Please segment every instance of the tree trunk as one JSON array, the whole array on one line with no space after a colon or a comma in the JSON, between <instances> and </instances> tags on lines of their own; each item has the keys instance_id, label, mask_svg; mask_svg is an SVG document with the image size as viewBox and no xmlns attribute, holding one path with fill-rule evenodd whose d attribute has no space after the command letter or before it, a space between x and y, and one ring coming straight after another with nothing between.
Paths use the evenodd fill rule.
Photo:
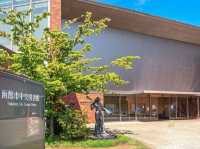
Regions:
<instances>
[{"instance_id":1,"label":"tree trunk","mask_svg":"<svg viewBox=\"0 0 200 149\"><path fill-rule=\"evenodd\" d=\"M52 115L50 118L50 136L52 136L53 138L54 134L54 117Z\"/></svg>"}]
</instances>

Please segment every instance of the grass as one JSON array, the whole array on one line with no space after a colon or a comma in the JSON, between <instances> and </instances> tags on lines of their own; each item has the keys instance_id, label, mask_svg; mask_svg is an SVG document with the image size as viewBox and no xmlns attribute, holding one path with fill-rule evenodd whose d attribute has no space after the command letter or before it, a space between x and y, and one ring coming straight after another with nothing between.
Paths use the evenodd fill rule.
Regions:
<instances>
[{"instance_id":1,"label":"grass","mask_svg":"<svg viewBox=\"0 0 200 149\"><path fill-rule=\"evenodd\" d=\"M143 144L140 142L136 140L130 139L129 137L122 135L118 135L116 139L112 140L93 140L89 139L83 140L71 141L65 140L61 140L54 138L55 139L50 138L46 140L46 147L51 148L66 147L71 148L75 147L92 148L105 148L117 146L123 144L128 144L137 148L134 149L147 149L147 147Z\"/></svg>"},{"instance_id":2,"label":"grass","mask_svg":"<svg viewBox=\"0 0 200 149\"><path fill-rule=\"evenodd\" d=\"M127 143L130 145L134 147L134 149L150 149L150 148L146 146L146 145L139 141L134 139L129 139L131 140Z\"/></svg>"}]
</instances>

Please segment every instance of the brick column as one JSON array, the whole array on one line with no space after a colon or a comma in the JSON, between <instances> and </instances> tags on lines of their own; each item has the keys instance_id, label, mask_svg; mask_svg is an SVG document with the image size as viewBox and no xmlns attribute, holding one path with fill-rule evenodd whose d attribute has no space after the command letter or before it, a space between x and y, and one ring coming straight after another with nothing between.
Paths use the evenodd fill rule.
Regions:
<instances>
[{"instance_id":1,"label":"brick column","mask_svg":"<svg viewBox=\"0 0 200 149\"><path fill-rule=\"evenodd\" d=\"M50 15L51 13L50 20L50 29L53 30L61 30L62 23L61 8L61 0L50 0Z\"/></svg>"}]
</instances>

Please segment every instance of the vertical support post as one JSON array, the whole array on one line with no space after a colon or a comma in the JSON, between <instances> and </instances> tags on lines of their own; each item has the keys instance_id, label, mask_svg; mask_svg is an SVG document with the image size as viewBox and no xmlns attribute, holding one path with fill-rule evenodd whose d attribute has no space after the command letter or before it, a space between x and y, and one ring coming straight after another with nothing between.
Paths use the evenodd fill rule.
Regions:
<instances>
[{"instance_id":1,"label":"vertical support post","mask_svg":"<svg viewBox=\"0 0 200 149\"><path fill-rule=\"evenodd\" d=\"M13 34L11 34L11 40L10 44L11 46L11 50L13 50ZM14 7L14 0L10 1L12 2L12 6L11 8L13 11ZM13 29L13 26L11 26L11 29Z\"/></svg>"},{"instance_id":2,"label":"vertical support post","mask_svg":"<svg viewBox=\"0 0 200 149\"><path fill-rule=\"evenodd\" d=\"M178 97L176 95L176 120L178 117Z\"/></svg>"},{"instance_id":3,"label":"vertical support post","mask_svg":"<svg viewBox=\"0 0 200 149\"><path fill-rule=\"evenodd\" d=\"M120 121L122 121L121 112L121 96L119 96L119 111Z\"/></svg>"},{"instance_id":4,"label":"vertical support post","mask_svg":"<svg viewBox=\"0 0 200 149\"><path fill-rule=\"evenodd\" d=\"M187 119L189 119L189 100L187 95Z\"/></svg>"},{"instance_id":5,"label":"vertical support post","mask_svg":"<svg viewBox=\"0 0 200 149\"><path fill-rule=\"evenodd\" d=\"M171 97L167 98L169 99L169 121L171 118Z\"/></svg>"},{"instance_id":6,"label":"vertical support post","mask_svg":"<svg viewBox=\"0 0 200 149\"><path fill-rule=\"evenodd\" d=\"M159 120L159 100L161 99L157 98L157 120Z\"/></svg>"},{"instance_id":7,"label":"vertical support post","mask_svg":"<svg viewBox=\"0 0 200 149\"><path fill-rule=\"evenodd\" d=\"M30 10L31 8L32 10L33 6L32 2L33 4L32 0L28 1L30 2L29 7ZM33 13L31 11L29 18L30 23L33 19L32 20L33 16L32 18Z\"/></svg>"},{"instance_id":8,"label":"vertical support post","mask_svg":"<svg viewBox=\"0 0 200 149\"><path fill-rule=\"evenodd\" d=\"M200 116L200 114L199 107L200 109L199 104L199 97L197 97L197 116L199 119Z\"/></svg>"},{"instance_id":9,"label":"vertical support post","mask_svg":"<svg viewBox=\"0 0 200 149\"><path fill-rule=\"evenodd\" d=\"M151 111L152 107L151 106L151 94L149 94L149 120L151 120L151 114L152 116Z\"/></svg>"},{"instance_id":10,"label":"vertical support post","mask_svg":"<svg viewBox=\"0 0 200 149\"><path fill-rule=\"evenodd\" d=\"M137 121L138 120L137 109L137 95L135 95L135 120Z\"/></svg>"},{"instance_id":11,"label":"vertical support post","mask_svg":"<svg viewBox=\"0 0 200 149\"><path fill-rule=\"evenodd\" d=\"M126 99L127 97L127 101L128 105L127 103L128 113L128 120L130 121L131 120L130 115L131 112L129 111L131 110L130 107L131 107L130 102L130 96L129 99L127 95Z\"/></svg>"}]
</instances>

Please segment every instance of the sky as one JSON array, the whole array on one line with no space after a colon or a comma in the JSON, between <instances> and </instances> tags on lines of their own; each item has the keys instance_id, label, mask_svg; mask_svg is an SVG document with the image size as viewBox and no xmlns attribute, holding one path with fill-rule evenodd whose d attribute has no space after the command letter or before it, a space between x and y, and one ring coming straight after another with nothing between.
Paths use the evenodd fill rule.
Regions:
<instances>
[{"instance_id":1,"label":"sky","mask_svg":"<svg viewBox=\"0 0 200 149\"><path fill-rule=\"evenodd\" d=\"M187 24L200 27L200 0L96 0L96 1L107 4L113 5L119 7L125 8L127 9L134 10L152 15L161 17Z\"/></svg>"}]
</instances>

